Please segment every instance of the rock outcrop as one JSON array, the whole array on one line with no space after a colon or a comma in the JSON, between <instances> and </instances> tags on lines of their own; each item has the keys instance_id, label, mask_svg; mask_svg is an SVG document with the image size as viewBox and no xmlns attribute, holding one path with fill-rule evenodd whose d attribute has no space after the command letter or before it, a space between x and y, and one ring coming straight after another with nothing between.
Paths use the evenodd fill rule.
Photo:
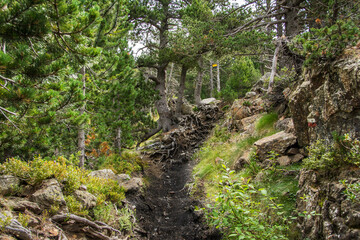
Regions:
<instances>
[{"instance_id":1,"label":"rock outcrop","mask_svg":"<svg viewBox=\"0 0 360 240\"><path fill-rule=\"evenodd\" d=\"M299 185L300 189L297 194L297 209L303 216L298 219L298 225L302 235L302 239L311 239L316 240L320 239L345 240L360 239L360 203L349 200L344 193L345 186L338 181L342 180L346 180L350 183L356 182L360 173L360 169L344 169L340 172L334 173L331 176L310 170L302 170L299 179Z\"/></svg>"},{"instance_id":2,"label":"rock outcrop","mask_svg":"<svg viewBox=\"0 0 360 240\"><path fill-rule=\"evenodd\" d=\"M0 175L0 194L5 195L11 193L18 185L19 187L20 179L14 176L10 175Z\"/></svg>"},{"instance_id":3,"label":"rock outcrop","mask_svg":"<svg viewBox=\"0 0 360 240\"><path fill-rule=\"evenodd\" d=\"M317 139L324 139L328 141L332 141L332 137L331 132L335 132L340 135L347 133L356 138L360 137L360 123L359 119L360 113L360 58L350 55L343 58L330 65L320 66L305 71L303 78L303 82L293 91L289 97L289 105L299 143L301 146L305 146Z\"/></svg>"},{"instance_id":4,"label":"rock outcrop","mask_svg":"<svg viewBox=\"0 0 360 240\"><path fill-rule=\"evenodd\" d=\"M66 212L67 211L66 204L60 185L56 179L48 179L43 181L41 188L31 195L31 200L34 202L38 204L45 209L49 209L53 206L61 208L59 210L65 211Z\"/></svg>"}]
</instances>

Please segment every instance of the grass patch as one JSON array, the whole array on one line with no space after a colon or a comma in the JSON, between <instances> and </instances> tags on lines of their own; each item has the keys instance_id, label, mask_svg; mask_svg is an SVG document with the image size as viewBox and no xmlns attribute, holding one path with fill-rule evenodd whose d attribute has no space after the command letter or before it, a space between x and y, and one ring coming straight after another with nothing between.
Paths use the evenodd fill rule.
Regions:
<instances>
[{"instance_id":1,"label":"grass patch","mask_svg":"<svg viewBox=\"0 0 360 240\"><path fill-rule=\"evenodd\" d=\"M268 113L261 117L256 124L255 129L259 132L267 130L273 130L273 126L274 124L278 119L278 115L275 113Z\"/></svg>"}]
</instances>

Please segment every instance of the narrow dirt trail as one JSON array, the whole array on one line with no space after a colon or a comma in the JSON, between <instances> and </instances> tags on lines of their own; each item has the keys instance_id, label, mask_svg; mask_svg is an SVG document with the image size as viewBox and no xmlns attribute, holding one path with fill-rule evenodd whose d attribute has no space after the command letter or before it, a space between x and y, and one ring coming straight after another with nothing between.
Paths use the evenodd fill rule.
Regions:
<instances>
[{"instance_id":1,"label":"narrow dirt trail","mask_svg":"<svg viewBox=\"0 0 360 240\"><path fill-rule=\"evenodd\" d=\"M167 139L171 139L171 141L163 140L161 147L154 151L150 158L154 160L152 165L147 168L145 175L150 184L142 196L138 196L135 201L138 223L141 229L137 232L141 235L136 239L167 240L190 240L205 239L214 240L221 239L221 236L216 232L210 230L206 225L202 216L193 210L199 203L190 197L187 184L191 179L192 170L194 163L189 159L195 150L205 139L221 114L216 107L212 106L203 109L196 115L189 117L182 122L177 130L170 133Z\"/></svg>"}]
</instances>

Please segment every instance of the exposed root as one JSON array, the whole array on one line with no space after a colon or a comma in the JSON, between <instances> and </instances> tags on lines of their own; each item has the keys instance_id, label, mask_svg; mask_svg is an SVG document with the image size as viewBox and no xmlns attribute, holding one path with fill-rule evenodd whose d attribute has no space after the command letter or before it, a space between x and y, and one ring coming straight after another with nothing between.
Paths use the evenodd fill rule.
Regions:
<instances>
[{"instance_id":1,"label":"exposed root","mask_svg":"<svg viewBox=\"0 0 360 240\"><path fill-rule=\"evenodd\" d=\"M82 232L95 239L107 240L111 240L120 239L117 237L122 235L122 233L118 230L117 230L102 222L97 221L95 222L89 220L85 218L72 214L63 214L61 215L56 215L51 218L52 221L62 225L72 224L71 225L72 228L76 227L76 229L80 232Z\"/></svg>"}]
</instances>

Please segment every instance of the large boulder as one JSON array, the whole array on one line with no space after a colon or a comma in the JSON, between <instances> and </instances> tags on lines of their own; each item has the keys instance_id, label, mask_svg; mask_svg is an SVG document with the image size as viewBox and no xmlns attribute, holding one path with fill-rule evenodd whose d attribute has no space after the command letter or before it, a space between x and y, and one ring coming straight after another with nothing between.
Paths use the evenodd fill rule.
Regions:
<instances>
[{"instance_id":1,"label":"large boulder","mask_svg":"<svg viewBox=\"0 0 360 240\"><path fill-rule=\"evenodd\" d=\"M305 146L318 139L323 139L330 142L332 141L332 132L336 132L341 135L346 133L350 133L352 137L360 138L360 122L358 118L360 114L360 60L358 57L360 50L353 50L352 53L347 55L333 63L330 67L319 66L305 70L303 80L292 93L289 97L289 105L293 120L298 141L301 146Z\"/></svg>"},{"instance_id":2,"label":"large boulder","mask_svg":"<svg viewBox=\"0 0 360 240\"><path fill-rule=\"evenodd\" d=\"M59 207L59 211L67 211L66 207L66 203L60 185L56 179L48 179L43 181L41 186L39 190L32 194L31 199L34 202L38 204L42 207L46 209L50 209L53 206Z\"/></svg>"},{"instance_id":3,"label":"large boulder","mask_svg":"<svg viewBox=\"0 0 360 240\"><path fill-rule=\"evenodd\" d=\"M20 183L20 179L14 176L10 175L1 175L0 178L0 194L4 195L9 194L14 190L14 188L18 187Z\"/></svg>"},{"instance_id":4,"label":"large boulder","mask_svg":"<svg viewBox=\"0 0 360 240\"><path fill-rule=\"evenodd\" d=\"M276 153L281 155L285 154L286 150L290 147L296 143L296 136L293 134L282 131L277 133L259 140L254 143L257 149L256 153L259 158L261 161L265 160L268 156L270 151L274 151Z\"/></svg>"}]
</instances>

